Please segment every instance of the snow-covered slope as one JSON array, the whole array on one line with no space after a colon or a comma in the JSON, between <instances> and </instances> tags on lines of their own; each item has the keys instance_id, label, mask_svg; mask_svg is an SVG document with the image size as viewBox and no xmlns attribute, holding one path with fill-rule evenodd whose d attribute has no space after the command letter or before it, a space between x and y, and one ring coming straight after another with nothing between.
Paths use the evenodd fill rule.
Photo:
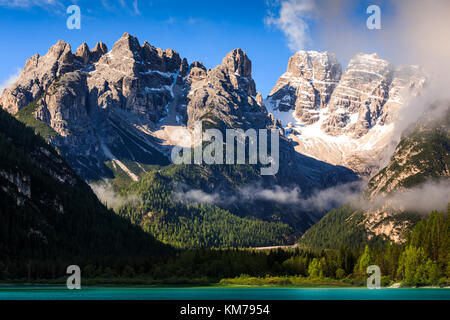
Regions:
<instances>
[{"instance_id":1,"label":"snow-covered slope","mask_svg":"<svg viewBox=\"0 0 450 320\"><path fill-rule=\"evenodd\" d=\"M357 54L351 61L342 75L341 68L334 55L326 52L300 51L290 58L286 73L281 76L274 88L265 101L268 111L281 121L291 139L297 143L295 148L298 152L333 164L346 166L364 175L370 175L380 168L381 162L392 149L397 141L393 141L393 132L398 113L405 104L405 99L424 85L425 77L417 66L407 66L395 67L375 54Z\"/></svg>"}]
</instances>

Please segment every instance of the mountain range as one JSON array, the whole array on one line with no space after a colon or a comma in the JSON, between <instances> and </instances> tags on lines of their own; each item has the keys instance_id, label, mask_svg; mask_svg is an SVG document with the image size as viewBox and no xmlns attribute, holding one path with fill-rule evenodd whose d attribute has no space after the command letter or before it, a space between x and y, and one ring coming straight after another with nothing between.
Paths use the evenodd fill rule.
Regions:
<instances>
[{"instance_id":1,"label":"mountain range","mask_svg":"<svg viewBox=\"0 0 450 320\"><path fill-rule=\"evenodd\" d=\"M422 117L405 131L388 164L373 177L369 181L356 205L349 205L330 211L315 225L311 228L299 239L300 243L307 246L321 248L326 247L337 248L342 245L353 247L363 246L367 242L376 242L381 239L396 243L403 243L412 227L429 211L439 209L444 211L450 200L450 130L450 105L446 102L440 102L435 105L430 106ZM430 116L440 103L444 105L438 116Z\"/></svg>"},{"instance_id":2,"label":"mountain range","mask_svg":"<svg viewBox=\"0 0 450 320\"><path fill-rule=\"evenodd\" d=\"M418 96L426 85L426 74L417 66L395 66L374 54L356 54L344 71L333 53L301 50L290 58L286 73L281 76L266 99L257 91L252 75L252 62L242 49L231 50L218 66L208 70L200 61L189 62L172 49L162 50L145 42L141 45L136 37L125 32L110 51L100 41L92 50L84 43L73 53L69 43L59 41L43 56L35 55L28 59L18 80L1 94L0 105L52 145L75 173L92 186L101 199L106 186L111 185L119 199L129 199L136 195L139 201L123 201L115 210L161 241L177 246L252 246L289 244L320 220L329 209L337 207L348 200L344 195L358 193L362 181L371 178L364 192L369 198L393 189L399 184L399 175L405 181L405 171L414 172L415 181L425 181L430 177L448 177L448 133L419 142L428 146L440 143L442 149L433 149L442 158L436 160L434 152L425 166L418 166L415 134L396 139L394 134L400 111L407 102L406 97ZM281 132L279 170L275 176L261 176L257 165L170 165L170 152L178 142L176 132L181 128L192 130L195 122L202 120L207 127L220 129L277 129ZM392 240L400 239L402 232L416 221L410 218L401 220L402 228L397 233L370 231L376 235L385 235ZM384 215L386 210L370 216L389 220ZM401 183L404 187L413 187L410 182ZM419 171L423 173L423 179L416 178ZM365 219L361 215L358 225Z\"/></svg>"},{"instance_id":3,"label":"mountain range","mask_svg":"<svg viewBox=\"0 0 450 320\"><path fill-rule=\"evenodd\" d=\"M396 121L406 98L419 94L426 82L426 76L418 66L401 66L397 67L375 54L358 54L353 57L344 72L334 54L326 52L300 51L290 58L286 72L279 79L266 100L267 109L281 120L291 133L290 137L297 143L296 150L301 153L329 163L345 166L362 175L371 176L379 170L383 160L391 155L390 145L397 142L393 136Z\"/></svg>"}]
</instances>

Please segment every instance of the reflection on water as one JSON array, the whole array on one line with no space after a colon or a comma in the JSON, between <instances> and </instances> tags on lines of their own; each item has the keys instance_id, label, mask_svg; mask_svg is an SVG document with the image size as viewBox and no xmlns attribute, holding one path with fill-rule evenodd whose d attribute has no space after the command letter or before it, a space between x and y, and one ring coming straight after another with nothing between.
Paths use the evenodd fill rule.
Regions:
<instances>
[{"instance_id":1,"label":"reflection on water","mask_svg":"<svg viewBox=\"0 0 450 320\"><path fill-rule=\"evenodd\" d=\"M88 287L77 290L69 290L64 287L38 287L0 287L0 300L223 300L350 300L450 300L450 289L428 288L399 288L391 289L343 288L254 288L244 287L238 288L234 287L216 288L218 287L195 288L140 287L134 288L110 288Z\"/></svg>"}]
</instances>

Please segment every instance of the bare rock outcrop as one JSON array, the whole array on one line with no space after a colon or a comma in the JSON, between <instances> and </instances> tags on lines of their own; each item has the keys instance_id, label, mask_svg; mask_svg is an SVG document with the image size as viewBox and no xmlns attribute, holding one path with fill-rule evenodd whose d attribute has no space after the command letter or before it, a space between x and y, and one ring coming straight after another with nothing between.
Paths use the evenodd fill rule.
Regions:
<instances>
[{"instance_id":1,"label":"bare rock outcrop","mask_svg":"<svg viewBox=\"0 0 450 320\"><path fill-rule=\"evenodd\" d=\"M41 96L55 79L66 73L74 70L74 58L69 44L60 40L53 46L49 50L46 55L41 57L37 54L28 59L18 80L9 88L5 89L0 99L0 105L10 113L15 113L20 109Z\"/></svg>"},{"instance_id":2,"label":"bare rock outcrop","mask_svg":"<svg viewBox=\"0 0 450 320\"><path fill-rule=\"evenodd\" d=\"M296 151L330 163L347 166L363 175L370 175L377 171L386 154L386 150L390 150L391 136L396 119L408 96L417 94L425 83L425 75L418 66L402 66L396 67L376 54L366 54L360 53L351 59L344 73L341 72L341 66L337 61L335 55L327 52L301 51L290 58L287 70L280 78L265 102L266 107L280 119L285 127L290 126L290 138L297 142Z\"/></svg>"},{"instance_id":3,"label":"bare rock outcrop","mask_svg":"<svg viewBox=\"0 0 450 320\"><path fill-rule=\"evenodd\" d=\"M242 49L234 49L224 57L221 64L211 69L196 61L190 64L174 50L157 48L145 42L141 45L136 37L125 32L109 51L100 41L92 51L84 42L73 54L69 45L61 40L43 57L35 56L29 59L18 81L5 91L0 102L5 109L14 114L32 102L32 108L25 108L26 112L55 131L57 136L49 138L50 142L57 147L73 168L86 180L94 180L112 177L118 171L134 180L150 166L168 164L166 141L171 140L168 136L176 128L182 126L192 129L195 121L201 120L205 129L209 127L224 130L229 128L252 129L275 129L280 131L280 169L273 181L304 185L303 192L317 188L321 188L341 182L354 180L355 176L350 170L333 166L298 154L284 134L281 121L268 113L261 95L257 94L255 82L252 77L252 62ZM324 92L317 95L317 103L312 104L311 108L320 108L328 100L327 93L340 75L340 67L333 56L317 54L300 61L292 60L289 70L299 69L302 62L305 68L302 72L306 79L318 79L313 85L314 93L324 86ZM318 81L330 80L330 84L324 85ZM311 60L315 63L313 67L307 67Z\"/></svg>"},{"instance_id":4,"label":"bare rock outcrop","mask_svg":"<svg viewBox=\"0 0 450 320\"><path fill-rule=\"evenodd\" d=\"M297 118L304 123L311 124L319 120L319 108L324 108L328 103L332 93L341 78L342 68L334 55L327 52L304 51L300 51L289 59L289 61L286 73L282 75L269 95L269 98L277 110L284 112L291 112L293 109Z\"/></svg>"},{"instance_id":5,"label":"bare rock outcrop","mask_svg":"<svg viewBox=\"0 0 450 320\"><path fill-rule=\"evenodd\" d=\"M192 65L189 77L191 84L190 92L187 97L188 99L187 109L188 117L188 127L193 128L194 122L200 120L207 121L221 129L230 128L265 128L270 121L267 115L266 109L257 102L254 96L256 95L256 89L254 81L251 76L251 61L242 49L235 49L226 55L223 60L222 64L208 71L200 64Z\"/></svg>"}]
</instances>

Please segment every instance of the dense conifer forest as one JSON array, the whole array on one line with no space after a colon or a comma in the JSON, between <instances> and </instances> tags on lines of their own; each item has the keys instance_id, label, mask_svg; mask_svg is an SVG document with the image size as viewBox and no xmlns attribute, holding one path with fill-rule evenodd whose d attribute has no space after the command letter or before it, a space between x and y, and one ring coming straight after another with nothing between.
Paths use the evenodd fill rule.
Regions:
<instances>
[{"instance_id":1,"label":"dense conifer forest","mask_svg":"<svg viewBox=\"0 0 450 320\"><path fill-rule=\"evenodd\" d=\"M124 205L119 211L119 215L101 204L87 184L81 180L51 146L41 137L0 109L0 281L63 282L68 264L79 264L86 283L123 283L152 284L157 283L244 284L311 285L323 284L344 285L364 285L367 265L380 265L383 285L401 282L406 285L449 285L450 269L450 205L445 213L433 212L419 221L407 236L406 242L400 245L385 241L369 242L361 233L353 232L354 238L348 239L348 228L358 228L358 220L343 226L343 222L355 211L348 207L333 210L324 223L331 223L336 226L329 235L335 240L320 239L320 233L311 232L309 238L294 248L270 250L242 249L250 245L262 245L285 242L291 231L287 225L238 216L212 205L190 204L172 200L172 191L165 182L180 172L172 168L148 174L139 182L130 185L126 191L138 192L143 198L136 211ZM190 216L195 216L194 226L186 224Z\"/></svg>"}]
</instances>

